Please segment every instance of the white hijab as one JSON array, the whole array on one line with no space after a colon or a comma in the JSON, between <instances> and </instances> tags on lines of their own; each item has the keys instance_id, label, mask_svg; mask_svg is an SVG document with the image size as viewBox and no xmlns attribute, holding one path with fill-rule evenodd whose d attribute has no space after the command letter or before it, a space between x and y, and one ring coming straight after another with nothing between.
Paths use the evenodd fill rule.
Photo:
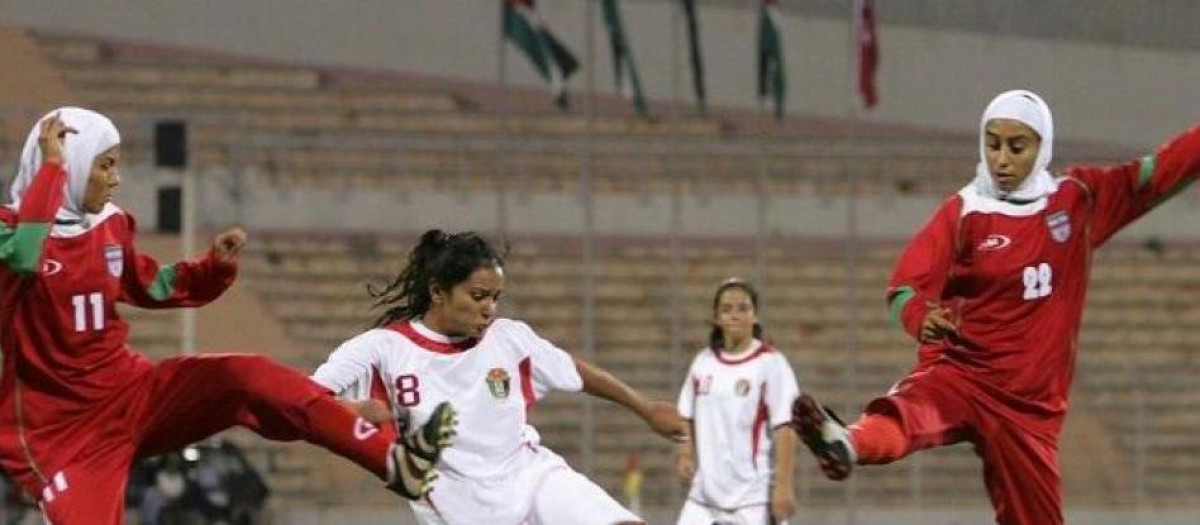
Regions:
<instances>
[{"instance_id":1,"label":"white hijab","mask_svg":"<svg viewBox=\"0 0 1200 525\"><path fill-rule=\"evenodd\" d=\"M82 208L85 191L94 160L97 156L120 143L120 134L110 119L93 111L75 107L63 107L49 113L35 123L26 140L19 160L18 173L11 186L10 193L11 200L10 207L17 209L23 196L31 184L42 163L42 155L38 142L41 122L57 113L67 127L75 129L78 133L68 134L64 141L64 166L68 175L68 183L64 188L64 198L55 218L57 223L84 223L87 218Z\"/></svg>"},{"instance_id":2,"label":"white hijab","mask_svg":"<svg viewBox=\"0 0 1200 525\"><path fill-rule=\"evenodd\" d=\"M1003 93L994 98L985 110L980 122L980 160L976 168L976 175L969 187L982 197L1018 203L1036 201L1052 193L1055 188L1054 178L1047 170L1052 158L1054 135L1052 114L1047 104L1035 93L1025 90L1011 90ZM992 119L1009 119L1019 121L1037 132L1041 140L1037 158L1030 174L1015 191L1008 192L1002 191L991 176L986 159L986 126Z\"/></svg>"}]
</instances>

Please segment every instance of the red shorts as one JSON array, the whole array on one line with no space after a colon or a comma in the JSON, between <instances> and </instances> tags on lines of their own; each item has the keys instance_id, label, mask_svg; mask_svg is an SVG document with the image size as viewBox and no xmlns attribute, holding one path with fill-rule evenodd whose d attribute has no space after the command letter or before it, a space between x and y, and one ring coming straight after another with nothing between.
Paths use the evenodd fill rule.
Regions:
<instances>
[{"instance_id":1,"label":"red shorts","mask_svg":"<svg viewBox=\"0 0 1200 525\"><path fill-rule=\"evenodd\" d=\"M54 425L52 429L29 429L25 434L35 461L31 463L14 427L0 430L0 461L12 477L40 503L49 522L58 525L114 525L123 523L124 494L131 465L136 459L180 448L236 425L245 426L266 437L278 440L309 439L314 433L307 409L322 403L335 403L321 387L306 377L261 355L211 354L201 356L166 359L78 417ZM39 408L27 403L25 413Z\"/></svg>"},{"instance_id":2,"label":"red shorts","mask_svg":"<svg viewBox=\"0 0 1200 525\"><path fill-rule=\"evenodd\" d=\"M909 446L904 455L919 450L966 441L972 443L983 461L985 483L996 512L997 523L1004 525L1062 524L1063 520L1061 504L1061 475L1058 460L1058 440L1064 415L1048 413L1016 403L1002 392L975 378L978 374L961 369L951 362L941 361L920 369L898 383L889 394L870 402L866 413L891 415L897 419L908 440Z\"/></svg>"}]
</instances>

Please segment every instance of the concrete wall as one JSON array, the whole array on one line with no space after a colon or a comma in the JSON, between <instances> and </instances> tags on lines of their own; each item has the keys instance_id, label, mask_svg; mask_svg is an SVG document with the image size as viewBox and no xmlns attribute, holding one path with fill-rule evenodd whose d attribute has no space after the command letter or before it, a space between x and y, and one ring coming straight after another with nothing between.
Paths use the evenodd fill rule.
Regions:
<instances>
[{"instance_id":1,"label":"concrete wall","mask_svg":"<svg viewBox=\"0 0 1200 525\"><path fill-rule=\"evenodd\" d=\"M1061 137L1145 147L1200 119L1196 98L1200 77L1200 53L1194 50L1128 47L1088 41L1051 40L887 24L881 28L883 66L880 73L881 107L863 118L916 123L963 130L973 129L981 109L995 92L1021 85L1043 92L1055 107ZM490 82L497 80L498 4L495 0L357 0L348 3L316 0L244 0L237 2L165 2L154 0L41 0L0 0L0 23L170 43L311 63L382 68ZM844 117L855 113L848 21L790 12L783 18L792 112ZM755 15L749 2L705 6L701 15L711 97L714 104L753 107ZM685 57L682 45L672 45L672 2L625 2L625 18L646 86L654 97L670 99L673 56ZM585 58L585 2L543 2L543 16L580 58ZM597 87L611 92L611 66L597 15L595 72ZM539 83L526 63L510 51L510 78L514 84L535 85ZM689 98L686 66L680 68L679 94ZM576 78L574 89L583 90L583 78Z\"/></svg>"},{"instance_id":2,"label":"concrete wall","mask_svg":"<svg viewBox=\"0 0 1200 525\"><path fill-rule=\"evenodd\" d=\"M345 231L391 233L420 231L431 227L498 233L502 230L522 235L567 235L581 233L584 227L580 199L573 194L508 191L504 194L488 191L414 191L409 193L301 188L283 190L267 185L251 173L245 186L247 203L239 212L228 195L226 173L211 172L198 175L204 181L198 202L202 210L199 224L206 229L222 228L238 222L255 231ZM942 199L928 196L898 198L864 197L853 203L844 198L795 195L770 197L766 208L768 229L772 236L841 239L850 234L852 211L858 236L869 239L906 239L924 223ZM757 228L758 201L752 195L684 196L682 234L701 237L753 236ZM595 231L605 235L667 235L670 231L671 198L664 194L634 195L596 195ZM1200 239L1200 200L1194 190L1182 193L1120 234L1117 239L1134 240L1155 237L1189 242ZM178 174L131 167L116 200L137 215L143 228L153 229L157 210L154 193L159 186L180 184Z\"/></svg>"}]
</instances>

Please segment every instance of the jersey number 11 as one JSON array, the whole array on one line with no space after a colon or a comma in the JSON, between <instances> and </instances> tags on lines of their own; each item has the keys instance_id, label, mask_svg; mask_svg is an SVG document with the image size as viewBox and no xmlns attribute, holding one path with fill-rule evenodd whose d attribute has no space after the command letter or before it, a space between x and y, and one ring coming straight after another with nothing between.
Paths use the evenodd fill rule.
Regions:
<instances>
[{"instance_id":1,"label":"jersey number 11","mask_svg":"<svg viewBox=\"0 0 1200 525\"><path fill-rule=\"evenodd\" d=\"M74 314L74 327L76 332L84 332L88 330L89 317L92 323L91 329L96 331L103 330L105 321L104 316L104 302L102 293L98 292L87 294L80 294L72 296L72 303ZM87 315L90 304L91 316Z\"/></svg>"}]
</instances>

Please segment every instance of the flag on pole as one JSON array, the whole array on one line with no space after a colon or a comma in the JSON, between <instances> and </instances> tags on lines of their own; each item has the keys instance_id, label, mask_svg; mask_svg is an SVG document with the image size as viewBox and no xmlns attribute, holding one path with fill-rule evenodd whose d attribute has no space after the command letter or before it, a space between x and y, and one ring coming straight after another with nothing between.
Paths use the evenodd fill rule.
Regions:
<instances>
[{"instance_id":1,"label":"flag on pole","mask_svg":"<svg viewBox=\"0 0 1200 525\"><path fill-rule=\"evenodd\" d=\"M784 104L786 96L786 77L784 68L781 29L779 22L779 0L760 0L758 55L758 92L760 99L773 98L775 105L775 112L776 118L782 118L784 114Z\"/></svg>"},{"instance_id":2,"label":"flag on pole","mask_svg":"<svg viewBox=\"0 0 1200 525\"><path fill-rule=\"evenodd\" d=\"M566 107L569 102L566 85L569 78L579 68L579 63L572 53L551 33L537 13L535 0L504 0L502 20L504 35L521 49L547 83L560 107Z\"/></svg>"},{"instance_id":3,"label":"flag on pole","mask_svg":"<svg viewBox=\"0 0 1200 525\"><path fill-rule=\"evenodd\" d=\"M647 108L644 98L640 79L624 28L617 0L601 0L604 21L609 34L614 70L614 75L617 89L622 95L632 99L636 110L640 115L647 116Z\"/></svg>"},{"instance_id":4,"label":"flag on pole","mask_svg":"<svg viewBox=\"0 0 1200 525\"><path fill-rule=\"evenodd\" d=\"M855 9L855 31L858 55L858 89L864 104L868 109L878 104L878 96L876 82L876 72L879 62L879 49L877 37L874 0L856 0Z\"/></svg>"},{"instance_id":5,"label":"flag on pole","mask_svg":"<svg viewBox=\"0 0 1200 525\"><path fill-rule=\"evenodd\" d=\"M689 45L693 84L698 107L701 114L706 113L706 92L704 67L699 32L696 0L682 0Z\"/></svg>"},{"instance_id":6,"label":"flag on pole","mask_svg":"<svg viewBox=\"0 0 1200 525\"><path fill-rule=\"evenodd\" d=\"M640 516L642 509L642 495L643 475L638 454L635 452L627 455L627 462L624 473L623 488L626 504L631 512Z\"/></svg>"}]
</instances>

